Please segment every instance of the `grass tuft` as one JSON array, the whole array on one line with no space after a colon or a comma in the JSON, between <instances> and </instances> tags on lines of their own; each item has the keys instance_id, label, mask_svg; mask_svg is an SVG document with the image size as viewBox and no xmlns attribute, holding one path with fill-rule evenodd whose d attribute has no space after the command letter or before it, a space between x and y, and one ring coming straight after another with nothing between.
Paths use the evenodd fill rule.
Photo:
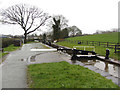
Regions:
<instances>
[{"instance_id":1,"label":"grass tuft","mask_svg":"<svg viewBox=\"0 0 120 90\"><path fill-rule=\"evenodd\" d=\"M13 44L11 45L7 46L9 47L4 48L4 52L0 52L0 58L1 58L6 55L9 54L10 51L13 51L18 49L22 46L14 46Z\"/></svg>"},{"instance_id":2,"label":"grass tuft","mask_svg":"<svg viewBox=\"0 0 120 90\"><path fill-rule=\"evenodd\" d=\"M54 63L47 63L39 64L29 65L28 68L28 86L31 88L117 88L118 86L114 84L111 80L106 79L106 78L101 76L100 74L96 73L95 72L81 66L77 65L71 65L68 63L64 61L60 62Z\"/></svg>"}]
</instances>

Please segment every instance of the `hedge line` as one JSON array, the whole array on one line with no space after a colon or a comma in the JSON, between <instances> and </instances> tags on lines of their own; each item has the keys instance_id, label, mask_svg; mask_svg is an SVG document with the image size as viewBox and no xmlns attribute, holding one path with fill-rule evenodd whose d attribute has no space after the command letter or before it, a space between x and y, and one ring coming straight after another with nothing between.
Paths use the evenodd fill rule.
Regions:
<instances>
[{"instance_id":1,"label":"hedge line","mask_svg":"<svg viewBox=\"0 0 120 90\"><path fill-rule=\"evenodd\" d=\"M10 45L16 43L13 41L17 40L21 40L17 38L2 38L2 44L0 44L0 47L4 48L9 46ZM34 39L28 39L27 42L34 41Z\"/></svg>"},{"instance_id":2,"label":"hedge line","mask_svg":"<svg viewBox=\"0 0 120 90\"><path fill-rule=\"evenodd\" d=\"M15 39L11 38L3 38L2 41L2 48L8 47L9 45L13 44Z\"/></svg>"}]
</instances>

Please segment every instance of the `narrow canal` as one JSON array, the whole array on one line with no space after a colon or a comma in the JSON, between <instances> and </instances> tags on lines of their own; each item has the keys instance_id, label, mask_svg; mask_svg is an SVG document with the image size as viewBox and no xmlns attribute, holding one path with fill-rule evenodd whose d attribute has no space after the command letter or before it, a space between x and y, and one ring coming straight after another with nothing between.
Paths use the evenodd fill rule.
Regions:
<instances>
[{"instance_id":1,"label":"narrow canal","mask_svg":"<svg viewBox=\"0 0 120 90\"><path fill-rule=\"evenodd\" d=\"M106 62L98 60L82 60L80 61L86 65L91 65L99 69L109 73L109 74L114 76L120 78L119 75L120 75L119 68L120 70L120 66L108 63L109 62Z\"/></svg>"}]
</instances>

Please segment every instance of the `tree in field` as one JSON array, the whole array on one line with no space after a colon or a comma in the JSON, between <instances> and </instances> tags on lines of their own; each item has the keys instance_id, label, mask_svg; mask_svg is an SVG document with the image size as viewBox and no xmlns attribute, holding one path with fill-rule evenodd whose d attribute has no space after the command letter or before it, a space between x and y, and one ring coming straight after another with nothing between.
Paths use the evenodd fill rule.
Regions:
<instances>
[{"instance_id":1,"label":"tree in field","mask_svg":"<svg viewBox=\"0 0 120 90\"><path fill-rule=\"evenodd\" d=\"M4 10L2 10L0 14L2 18L1 19L0 21L4 24L4 23L11 24L17 24L21 26L21 27L24 31L24 40L26 44L26 41L27 35L37 30L42 26L45 25L46 20L51 17L47 15L49 14L43 12L42 10L34 6L32 6L24 4L17 4L19 5L12 6Z\"/></svg>"},{"instance_id":2,"label":"tree in field","mask_svg":"<svg viewBox=\"0 0 120 90\"><path fill-rule=\"evenodd\" d=\"M68 27L69 33L70 35L74 37L76 35L81 35L82 33L82 32L78 27L74 26L70 27Z\"/></svg>"},{"instance_id":3,"label":"tree in field","mask_svg":"<svg viewBox=\"0 0 120 90\"><path fill-rule=\"evenodd\" d=\"M60 38L67 38L69 34L69 32L67 28L64 28L60 33Z\"/></svg>"},{"instance_id":4,"label":"tree in field","mask_svg":"<svg viewBox=\"0 0 120 90\"><path fill-rule=\"evenodd\" d=\"M62 29L66 28L67 26L67 24L68 20L64 19L66 18L61 15L57 15L59 16L54 16L53 19L52 23L53 35L53 40L58 40L60 38L61 34L60 34Z\"/></svg>"}]
</instances>

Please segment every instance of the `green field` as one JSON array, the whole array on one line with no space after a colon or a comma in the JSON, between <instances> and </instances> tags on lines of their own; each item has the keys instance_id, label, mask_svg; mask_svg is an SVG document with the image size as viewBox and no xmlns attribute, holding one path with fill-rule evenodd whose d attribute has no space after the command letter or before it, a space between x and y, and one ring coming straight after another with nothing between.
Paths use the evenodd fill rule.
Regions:
<instances>
[{"instance_id":1,"label":"green field","mask_svg":"<svg viewBox=\"0 0 120 90\"><path fill-rule=\"evenodd\" d=\"M64 61L60 62L52 63L50 63L37 64L31 65L28 66L28 72L27 70L28 80L28 86L31 88L116 88L119 87L112 82L112 81L107 79L99 74L94 72L95 71L92 71L87 68L83 67L79 65L72 65Z\"/></svg>"},{"instance_id":2,"label":"green field","mask_svg":"<svg viewBox=\"0 0 120 90\"><path fill-rule=\"evenodd\" d=\"M118 42L118 32L114 32L112 33L98 34L94 35L82 36L76 37L68 38L68 40L80 40L93 41L107 42L119 43Z\"/></svg>"},{"instance_id":3,"label":"green field","mask_svg":"<svg viewBox=\"0 0 120 90\"><path fill-rule=\"evenodd\" d=\"M95 41L107 42L111 42L116 43L118 42L118 33L116 32L112 33L104 34L91 35L87 36L81 36L77 37L67 38L67 40L73 40L71 41L80 40ZM120 60L120 56L117 52L116 55L114 52L115 50L111 48L107 48L103 46L95 46L95 52L99 54L100 55L105 56L106 50L107 49L111 50L110 51L110 57L116 59L116 60ZM89 45L84 45L80 44L82 45L73 42L73 43L65 41L61 41L63 42L59 42L56 44L66 46L72 48L74 47L72 46L91 46Z\"/></svg>"}]
</instances>

